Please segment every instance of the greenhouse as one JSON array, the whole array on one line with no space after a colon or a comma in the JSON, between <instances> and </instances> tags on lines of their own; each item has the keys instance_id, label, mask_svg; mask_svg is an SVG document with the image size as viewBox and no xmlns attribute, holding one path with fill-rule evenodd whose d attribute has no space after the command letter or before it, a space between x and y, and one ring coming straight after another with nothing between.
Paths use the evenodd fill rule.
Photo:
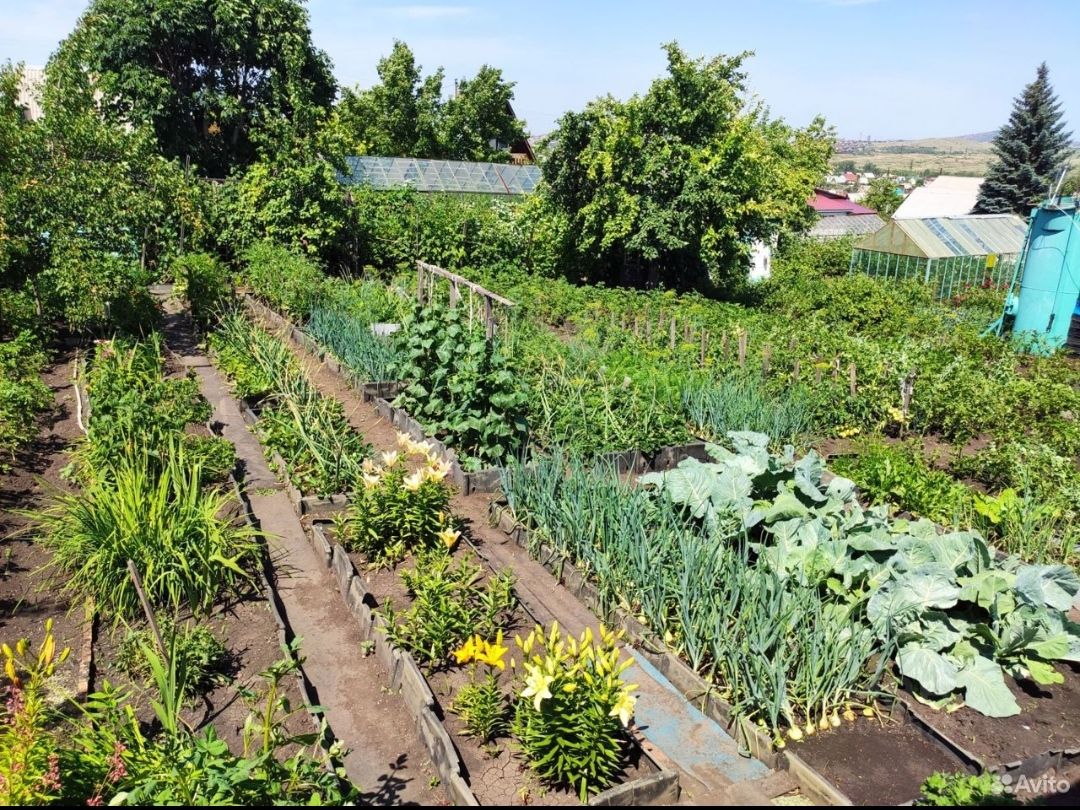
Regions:
<instances>
[{"instance_id":1,"label":"greenhouse","mask_svg":"<svg viewBox=\"0 0 1080 810\"><path fill-rule=\"evenodd\" d=\"M855 246L850 265L850 272L861 272L883 279L918 279L935 286L938 298L949 298L968 286L989 282L996 286L1008 284L1021 254L1027 228L1024 221L1015 214L980 215L894 220L878 231L867 236Z\"/></svg>"},{"instance_id":2,"label":"greenhouse","mask_svg":"<svg viewBox=\"0 0 1080 810\"><path fill-rule=\"evenodd\" d=\"M366 185L378 190L411 187L421 192L467 193L507 195L525 195L533 192L540 180L540 167L533 165L503 164L496 163L367 156L354 156L346 159L349 171L341 180L347 185Z\"/></svg>"}]
</instances>

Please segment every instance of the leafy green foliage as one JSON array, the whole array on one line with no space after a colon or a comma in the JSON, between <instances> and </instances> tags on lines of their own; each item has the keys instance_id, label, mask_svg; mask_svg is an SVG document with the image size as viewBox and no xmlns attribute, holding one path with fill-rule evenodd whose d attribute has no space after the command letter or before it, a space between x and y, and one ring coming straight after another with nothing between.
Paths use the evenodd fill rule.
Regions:
<instances>
[{"instance_id":1,"label":"leafy green foliage","mask_svg":"<svg viewBox=\"0 0 1080 810\"><path fill-rule=\"evenodd\" d=\"M337 109L338 123L354 152L376 155L478 161L506 161L509 157L508 146L525 138L522 122L514 118L509 106L513 96L513 83L504 80L501 71L484 64L474 78L456 81L454 95L447 101L442 100L443 68L424 78L410 48L403 41L395 41L391 54L378 61L379 83L368 89L345 90Z\"/></svg>"},{"instance_id":2,"label":"leafy green foliage","mask_svg":"<svg viewBox=\"0 0 1080 810\"><path fill-rule=\"evenodd\" d=\"M234 303L234 292L231 278L225 266L217 257L206 253L190 253L177 257L171 264L176 293L187 302L193 319L200 327L205 328L214 323Z\"/></svg>"},{"instance_id":3,"label":"leafy green foliage","mask_svg":"<svg viewBox=\"0 0 1080 810\"><path fill-rule=\"evenodd\" d=\"M395 367L396 376L407 384L395 402L423 425L429 434L455 449L467 467L497 466L523 449L526 432L524 415L527 395L522 391L495 341L485 341L479 323L470 330L464 307L444 308L434 306L417 309L404 326L403 361Z\"/></svg>"},{"instance_id":4,"label":"leafy green foliage","mask_svg":"<svg viewBox=\"0 0 1080 810\"><path fill-rule=\"evenodd\" d=\"M989 772L978 775L963 773L945 773L937 772L928 777L921 787L921 798L914 803L918 806L1006 806L1019 804L1014 798L1005 794L999 776Z\"/></svg>"},{"instance_id":5,"label":"leafy green foliage","mask_svg":"<svg viewBox=\"0 0 1080 810\"><path fill-rule=\"evenodd\" d=\"M380 610L387 622L386 635L392 644L413 654L419 661L435 666L446 664L452 652L475 634L493 639L498 632L506 629L516 603L513 587L514 579L512 572L505 570L484 581L480 566L461 559L456 564L444 548L418 553L415 569L401 571L401 576L409 592L413 604L400 613L390 600Z\"/></svg>"},{"instance_id":6,"label":"leafy green foliage","mask_svg":"<svg viewBox=\"0 0 1080 810\"><path fill-rule=\"evenodd\" d=\"M698 382L684 388L682 393L684 410L692 423L697 426L703 437L715 438L725 435L730 431L755 431L765 433L782 441L794 441L810 432L813 421L813 410L808 394L800 389L787 390L774 395L766 391L764 385L751 378L730 376L707 382Z\"/></svg>"},{"instance_id":7,"label":"leafy green foliage","mask_svg":"<svg viewBox=\"0 0 1080 810\"><path fill-rule=\"evenodd\" d=\"M873 209L884 219L888 220L899 207L904 198L902 194L897 193L898 185L897 181L888 175L883 175L871 181L865 195L862 199L861 204Z\"/></svg>"},{"instance_id":8,"label":"leafy green foliage","mask_svg":"<svg viewBox=\"0 0 1080 810\"><path fill-rule=\"evenodd\" d=\"M148 127L156 136L157 148L169 158L190 158L206 176L225 177L233 167L246 165L253 159L253 138L265 123L281 118L301 123L331 105L336 89L329 58L311 44L307 12L300 2L281 0L270 4L241 0L210 0L192 3L179 0L94 0L50 61L50 69L68 74L86 73L94 77L93 87L102 94L101 111L112 120Z\"/></svg>"},{"instance_id":9,"label":"leafy green foliage","mask_svg":"<svg viewBox=\"0 0 1080 810\"><path fill-rule=\"evenodd\" d=\"M320 301L323 293L324 276L320 268L309 259L289 249L269 241L254 243L242 256L244 267L241 276L242 281L250 287L254 293L269 302L274 308L290 317L300 320L306 318L315 304Z\"/></svg>"},{"instance_id":10,"label":"leafy green foliage","mask_svg":"<svg viewBox=\"0 0 1080 810\"><path fill-rule=\"evenodd\" d=\"M0 473L10 469L10 462L14 460L16 451L30 442L36 434L36 417L52 403L52 393L40 377L46 362L46 358L33 335L25 331L20 333L12 340L0 343Z\"/></svg>"},{"instance_id":11,"label":"leafy green foliage","mask_svg":"<svg viewBox=\"0 0 1080 810\"><path fill-rule=\"evenodd\" d=\"M450 492L444 481L449 466L429 455L427 446L416 445L404 434L399 434L398 441L402 450L382 453L381 464L372 461L366 464L363 478L364 486L350 501L348 509L336 521L337 535L347 548L362 551L376 563L394 563L415 549L453 548L459 536L450 511Z\"/></svg>"},{"instance_id":12,"label":"leafy green foliage","mask_svg":"<svg viewBox=\"0 0 1080 810\"><path fill-rule=\"evenodd\" d=\"M766 108L747 99L742 65L748 54L692 60L674 42L665 46L669 74L654 81L646 94L621 102L607 96L592 102L582 112L565 114L554 133L544 172L551 204L569 220L567 249L590 279L639 286L661 283L682 288L715 286L730 295L744 278L752 240L769 238L784 226L797 228L808 223L807 199L826 168L832 140L821 118L799 131L769 117Z\"/></svg>"},{"instance_id":13,"label":"leafy green foliage","mask_svg":"<svg viewBox=\"0 0 1080 810\"><path fill-rule=\"evenodd\" d=\"M52 564L63 576L63 592L73 598L93 597L100 612L116 620L133 618L140 613L139 602L127 568L127 560L133 560L141 574L150 604L174 612L184 607L201 612L208 611L223 592L237 588L250 577L244 569L257 552L253 529L234 525L226 510L233 502L232 496L204 489L204 474L200 463L192 459L176 436L162 443L163 459L153 458L146 448L125 451L113 462L110 476L93 479L82 491L57 494L51 506L35 515L43 543L53 554Z\"/></svg>"},{"instance_id":14,"label":"leafy green foliage","mask_svg":"<svg viewBox=\"0 0 1080 810\"><path fill-rule=\"evenodd\" d=\"M223 680L222 669L228 661L229 653L223 642L206 625L194 624L180 624L174 621L159 621L158 624L165 644L168 648L178 670L177 681L182 684L184 696L191 698L206 692ZM154 646L156 642L149 628L128 630L116 649L115 662L118 669L130 677L145 680L151 675L151 668L145 650Z\"/></svg>"},{"instance_id":15,"label":"leafy green foliage","mask_svg":"<svg viewBox=\"0 0 1080 810\"><path fill-rule=\"evenodd\" d=\"M197 380L193 372L182 378L166 378L160 338L155 334L150 340L140 342L118 339L96 343L87 386L90 411L85 442L75 451L76 471L82 478L106 475L115 463L130 455L145 452L150 461L162 466L175 443L182 444L188 458L198 463L206 482L222 480L234 466L235 454L231 444L221 438L184 434L187 426L204 423L210 418L211 407L199 393Z\"/></svg>"},{"instance_id":16,"label":"leafy green foliage","mask_svg":"<svg viewBox=\"0 0 1080 810\"><path fill-rule=\"evenodd\" d=\"M292 734L288 729L290 718L307 709L290 705L284 683L295 674L294 651L286 651L288 656L262 672L260 686L239 691L250 712L243 726L240 752L233 752L211 725L196 734L171 718L162 722L163 732L148 737L126 697L106 683L100 692L90 695L83 708L58 726L52 743L58 753L65 803L208 806L213 805L259 806L340 805L356 803L358 791L331 759L344 753L337 742L327 752L318 747L316 734ZM180 704L174 697L159 693L158 705L176 710ZM160 657L150 650L150 655L160 669ZM157 687L171 688L166 679Z\"/></svg>"},{"instance_id":17,"label":"leafy green foliage","mask_svg":"<svg viewBox=\"0 0 1080 810\"><path fill-rule=\"evenodd\" d=\"M947 473L930 466L923 457L920 447L915 444L895 445L875 441L862 443L854 456L839 458L833 466L837 472L850 478L876 503L895 503L899 508L947 525L960 525L968 517L974 495Z\"/></svg>"}]
</instances>

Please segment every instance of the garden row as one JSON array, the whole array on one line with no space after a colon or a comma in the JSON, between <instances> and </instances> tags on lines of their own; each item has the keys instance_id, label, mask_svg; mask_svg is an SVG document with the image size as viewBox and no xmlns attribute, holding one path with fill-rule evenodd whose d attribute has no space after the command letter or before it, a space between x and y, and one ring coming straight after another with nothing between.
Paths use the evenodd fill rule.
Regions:
<instances>
[{"instance_id":1,"label":"garden row","mask_svg":"<svg viewBox=\"0 0 1080 810\"><path fill-rule=\"evenodd\" d=\"M969 531L940 535L940 529L924 521L911 530L905 521L891 521L883 510L866 510L876 531L883 533L880 548L864 548L866 559L856 560L860 575L852 578L840 563L841 557L854 555L840 547L822 551L814 545L798 547L809 536L822 540L820 528L803 529L803 536L798 536L798 526L785 528L785 549L760 557L764 561L787 555L795 537L794 563L787 561L778 570L775 562L759 562L760 542L749 536L732 546L729 533L718 539L713 529L698 538L701 548L711 548L719 539L725 547L738 548L726 562L731 564L714 578L705 576L702 594L728 593L716 583L741 583L745 603L767 598L769 581L775 603L762 604L759 611L746 611L747 621L754 615L775 617L775 608L789 612L793 618L787 630L770 638L761 635L756 638L763 659L771 671L747 672L751 637L758 631L737 627L707 643L728 644L727 666L744 668L729 670L730 684L738 684L743 693L722 692L723 697L730 702L736 715L759 717L770 729L796 729L795 736L806 735L808 724L832 727L847 703L864 703L881 686L874 673L864 672L864 665L871 659L887 662L891 654L896 656L896 675L908 677L907 686L924 697L935 695L939 704L951 693L964 696L967 705L991 714L1007 714L1016 711L1015 690L1007 687L1001 674L1004 669L1023 680L1042 680L1044 688L1061 681L1060 674L1046 668L1047 661L1025 645L1015 646L1010 640L1016 634L1054 657L1076 661L1075 626L1065 617L1076 589L1075 575L1063 568L1050 566L1020 566L1018 561L1006 562L1002 568L987 561L995 560L982 539ZM634 558L642 565L634 570L640 577L644 571L657 575L660 549L687 551L682 534L687 530L669 515L662 526L646 525L640 534L652 537L657 545L645 544L633 532L634 541L621 542L628 537L615 529L626 524L627 515L609 505L619 515L609 523L607 532L594 531L589 519L606 512L586 495L578 510L556 482L565 480L570 492L582 486L574 474L565 479L567 459L557 456L555 460L534 457L533 463L517 470L518 480L535 476L545 480L546 489L540 497L548 509L564 521L565 543L572 535L577 554L556 545L557 551L566 558L584 563L585 577L598 583L600 613L607 613L615 606L632 605L638 622L644 618L639 587L654 600L653 610L674 612L665 615L655 614L644 623L658 636L674 643L677 650L717 685L726 682L701 637L689 643L680 636L683 621L693 618L672 610L671 604L695 605L705 610L710 600L684 595L681 601L674 596L679 586L690 586L689 572L702 570L698 564L673 565L673 573L651 579L644 586L625 570ZM911 574L922 567L945 564L916 547L922 541L955 545L951 571L941 568L932 572L942 578L930 584L950 590L944 601L949 601L955 589L958 614L947 619L951 635L949 644L927 643L925 649L910 648L900 656L899 639L909 640L905 647L920 640L914 627L905 626L902 633L897 629L904 616L910 623L919 620L918 612L904 614L911 606L901 585L896 617L888 610L885 625L867 621L869 596L892 577ZM811 697L801 697L800 689L810 690L811 672L817 671L822 649L839 656L826 671L844 685L830 698L828 685L815 684ZM961 597L960 591L973 587L968 578L985 575L1004 591L1002 598L1012 606L1004 612L998 602L999 596L989 591L975 599L972 591ZM776 586L806 565L809 558L821 563L820 578L804 581L792 592ZM632 492L642 492L619 482L617 473L610 473L607 504L634 503ZM833 507L837 510L832 519L852 520L850 513L855 507L863 514L851 488ZM1029 593L1053 590L1053 603L1036 604L1038 595L1025 601L1013 592L1019 570L1024 574L1019 583ZM967 698L964 685L978 672L978 678L988 678L987 695L977 691ZM701 628L717 627L716 618L724 615L722 603L713 606L722 612L713 616L693 617ZM916 671L929 657L929 666L946 672L949 677L934 681L935 675ZM934 615L946 606L932 601L920 605ZM1073 745L1063 738L1049 744L1059 752ZM640 516L650 513L649 507L632 505L625 507ZM1059 584L1048 588L1032 583L1043 576ZM578 476L587 468L569 452L571 467L577 463ZM807 512L784 515L784 520L806 520ZM1031 612L1048 608L1052 618L1031 616ZM809 631L807 644L797 643L801 629ZM994 758L974 756L969 762L989 762ZM993 613L993 622L979 614L979 609ZM881 566L876 571L866 566L871 558ZM601 562L585 553L589 550L604 557ZM673 511L686 518L686 509L681 507ZM689 514L697 519L702 518L696 507ZM887 586L878 595L879 600L891 591ZM979 700L988 695L1000 705ZM822 500L828 500L823 489L817 492ZM1029 752L1033 758L1049 752ZM613 578L602 586L605 575ZM540 537L549 538L542 527ZM673 529L673 535L658 529ZM908 660L907 671L900 662ZM930 687L918 676L932 682ZM504 489L510 490L504 476ZM571 513L581 520L567 518ZM933 537L949 538L939 542ZM912 558L904 557L911 550Z\"/></svg>"},{"instance_id":2,"label":"garden row","mask_svg":"<svg viewBox=\"0 0 1080 810\"><path fill-rule=\"evenodd\" d=\"M519 678L501 677L509 650L502 641L537 624L515 598L511 571L483 577L469 550L458 547L463 528L450 509L449 462L434 455L431 443L418 443L399 433L399 450L378 454L348 425L340 402L320 395L287 345L236 311L225 315L209 340L216 361L233 383L235 393L247 400L255 434L293 491L297 511L338 512L333 533L359 566L380 633L372 642L390 656L392 681L403 684L398 658L427 672L424 689L434 689L459 721L448 725L468 763L463 767L478 798L486 804L514 801L518 789L544 803L568 796L552 786L600 803L637 798L665 795L674 774L642 784L640 778L660 773L623 728L632 714L633 698L619 676L622 670L614 636L561 641L558 629L538 630L531 645L518 639ZM437 763L448 759L437 733L427 728L425 705L416 706L418 723ZM509 740L537 773L536 777L511 776ZM610 798L600 792L616 779L627 784ZM399 568L389 583L379 570ZM350 594L350 581L341 582L342 594ZM366 633L371 634L371 613L367 614ZM350 599L358 611L363 598Z\"/></svg>"},{"instance_id":3,"label":"garden row","mask_svg":"<svg viewBox=\"0 0 1080 810\"><path fill-rule=\"evenodd\" d=\"M280 636L258 588L262 549L257 533L241 519L241 504L226 479L234 464L233 446L209 435L204 425L211 411L192 375L171 377L157 333L143 340L117 339L97 342L88 360L85 391L79 393L78 417L87 433L74 447L67 473L74 486L53 496L50 506L31 514L27 535L52 555L49 567L62 584L58 594L98 615L106 631L98 640L98 686L74 712L52 700L58 664L70 653L59 646L49 622L33 647L25 638L4 646L7 703L0 724L2 794L6 804L81 803L210 803L341 802L359 794L333 767L296 695L294 654L272 658ZM197 697L222 705L213 715L197 710ZM187 765L197 759L201 771L193 773ZM240 658L245 643L257 647Z\"/></svg>"}]
</instances>

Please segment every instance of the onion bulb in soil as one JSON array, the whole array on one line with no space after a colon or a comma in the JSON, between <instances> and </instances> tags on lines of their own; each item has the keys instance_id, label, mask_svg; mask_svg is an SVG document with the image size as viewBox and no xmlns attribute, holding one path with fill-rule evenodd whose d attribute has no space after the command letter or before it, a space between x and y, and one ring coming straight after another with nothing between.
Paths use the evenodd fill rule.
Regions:
<instances>
[{"instance_id":1,"label":"onion bulb in soil","mask_svg":"<svg viewBox=\"0 0 1080 810\"><path fill-rule=\"evenodd\" d=\"M797 742L803 740L803 733L801 729L797 726L792 726L788 731L788 738L793 741Z\"/></svg>"}]
</instances>

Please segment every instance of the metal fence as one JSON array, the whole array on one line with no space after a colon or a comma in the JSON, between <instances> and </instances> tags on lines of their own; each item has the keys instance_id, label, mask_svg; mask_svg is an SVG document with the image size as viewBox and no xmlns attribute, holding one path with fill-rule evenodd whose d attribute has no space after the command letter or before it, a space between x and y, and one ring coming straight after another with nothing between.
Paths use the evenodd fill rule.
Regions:
<instances>
[{"instance_id":1,"label":"metal fence","mask_svg":"<svg viewBox=\"0 0 1080 810\"><path fill-rule=\"evenodd\" d=\"M1019 254L996 256L961 256L941 258L926 258L860 249L854 249L849 267L850 273L860 272L883 280L915 280L934 287L937 299L947 299L969 287L989 284L999 288L1010 283Z\"/></svg>"}]
</instances>

